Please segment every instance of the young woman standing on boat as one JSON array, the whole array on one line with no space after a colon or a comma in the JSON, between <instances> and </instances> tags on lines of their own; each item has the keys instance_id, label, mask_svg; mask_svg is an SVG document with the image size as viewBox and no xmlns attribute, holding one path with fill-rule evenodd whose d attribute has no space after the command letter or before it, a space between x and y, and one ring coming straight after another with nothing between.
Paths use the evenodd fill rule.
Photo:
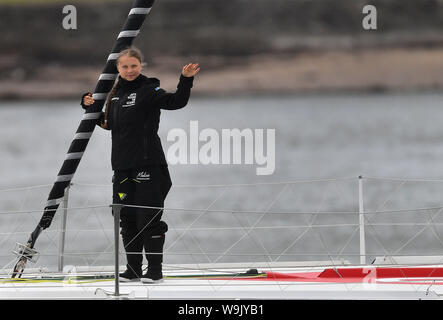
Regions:
<instances>
[{"instance_id":1,"label":"young woman standing on boat","mask_svg":"<svg viewBox=\"0 0 443 320\"><path fill-rule=\"evenodd\" d=\"M155 78L149 78L141 74L143 58L140 52L133 47L121 52L117 57L116 64L119 76L107 100L106 107L99 124L103 129L111 130L112 140L112 149L111 162L114 173L113 180L113 203L132 205L137 207L124 207L121 212L120 222L122 238L127 258L127 270L119 276L122 281L141 281L149 283L162 281L163 246L168 225L161 219L163 211L164 201L172 184L158 132L160 117L160 109L173 110L185 107L189 99L194 77L200 70L199 64L188 64L183 67L176 93L169 93L160 88L160 81ZM86 108L94 103L92 95L88 93L83 95L81 105ZM148 261L148 271L142 275L143 247ZM152 207L154 208L141 208L136 206Z\"/></svg>"}]
</instances>

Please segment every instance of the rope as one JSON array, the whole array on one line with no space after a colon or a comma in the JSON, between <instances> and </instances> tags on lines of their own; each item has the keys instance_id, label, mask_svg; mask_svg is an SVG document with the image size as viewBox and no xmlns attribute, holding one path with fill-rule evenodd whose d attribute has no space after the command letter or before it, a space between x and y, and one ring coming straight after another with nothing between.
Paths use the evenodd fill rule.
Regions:
<instances>
[{"instance_id":1,"label":"rope","mask_svg":"<svg viewBox=\"0 0 443 320\"><path fill-rule=\"evenodd\" d=\"M168 207L147 206L127 205L122 206L127 207L145 209L155 209L169 211L172 213L175 211L185 211L193 212L191 211L214 213L228 213L251 214L261 214L265 213L264 211L248 210L218 209L190 208ZM358 215L359 211L269 211L265 214L286 215L313 215L322 214L326 215L331 214L345 214ZM406 209L388 210L366 211L363 213L366 215L391 214L410 212L416 212L436 210L443 210L443 205L441 206ZM67 209L71 211L102 208L110 208L110 205L102 204L104 205L100 205L77 207L71 207L65 208L59 207L60 210ZM18 214L37 213L42 211L42 209L33 209L31 210L4 211L0 211L0 215L5 214ZM58 209L46 210L49 211L55 211Z\"/></svg>"},{"instance_id":2,"label":"rope","mask_svg":"<svg viewBox=\"0 0 443 320\"><path fill-rule=\"evenodd\" d=\"M165 254L172 256L181 256L193 259L200 256L210 263L217 263L220 259L228 257L253 257L257 259L264 258L269 263L285 257L321 256L327 257L334 267L334 259L338 257L360 257L360 254L352 254L344 253L360 226L358 222L353 221L342 223L315 223L317 217L328 215L358 217L359 210L325 211L320 210L326 201L326 193L331 192L326 190L318 204L318 210L294 211L280 211L271 209L288 186L301 183L323 183L347 181L358 181L354 178L297 180L278 182L268 182L241 184L176 185L172 188L224 188L220 194L206 208L165 207L126 205L133 208L163 210L170 214L181 214L186 213L197 214L185 228L175 224L176 220L170 221L171 231L179 235L168 248L179 242L187 241L187 237L180 241L184 235L191 236L193 242L186 245L200 251L185 250L181 252L176 252L166 249ZM401 251L424 232L430 229L438 240L438 244L443 246L443 240L440 236L437 228L443 226L443 222L436 221L436 217L443 211L443 206L434 206L404 209L382 210L393 198L394 194L398 194L407 182L443 182L437 179L408 179L373 177L363 177L364 180L401 182L390 194L384 193L376 211L364 211L365 223L372 232L372 236L382 250L383 256L401 256ZM259 186L280 186L281 190L264 210L213 209L214 204L224 195L227 190L238 187L257 187ZM384 234L377 234L375 227L421 227L415 234L396 248L390 251L386 249L381 240ZM221 251L205 250L201 246L206 244L194 234L197 232L208 232L213 233L213 231L243 231L243 236L229 239L231 243L226 245ZM256 235L251 231L277 230L276 236L279 236L278 230L296 230L305 229L302 233L294 233L294 237L289 240L280 253L270 252L260 236ZM307 253L298 252L294 253L289 252L310 230L318 237L318 244L324 247L324 253L313 252ZM346 234L344 246L337 252L319 231L326 228L343 228L351 228L350 235ZM430 216L426 222L372 222L367 219L380 215L397 215L411 212L415 216ZM197 224L203 217L218 213L235 218L239 226L202 226ZM94 257L92 265L96 263L102 255L113 254L109 251L111 244L104 251L96 252L64 252L64 256L83 257L86 263L91 260L86 257ZM94 205L71 207L59 207L60 210L69 210L71 214L83 213L91 210L97 215L96 209L111 209L109 204ZM272 225L275 215L288 216L303 216L307 219L305 224L286 223L282 225ZM232 249L246 237L251 238L251 243L261 252L232 253ZM83 233L94 234L112 232L113 228L106 228L102 223L100 228L87 229L77 228L68 231L76 237ZM26 199L21 202L21 210L0 211L0 215L41 213L43 209L29 210L23 210ZM40 188L48 187L52 185L36 185L25 187L1 189L0 192L25 191L27 199L30 191ZM26 234L16 228L10 232L0 232L2 248L8 236ZM58 247L53 235L61 230L53 229L46 232L50 247L54 248ZM260 216L252 223L243 224L239 215L255 214ZM108 188L112 185L88 184L76 183L71 186L100 188L104 187ZM272 218L271 225L258 225L264 221L265 216ZM45 249L40 256L58 256L58 253L47 253ZM312 215L308 220L304 215ZM340 191L337 184L335 191ZM193 261L198 265L198 260ZM342 190L340 197L344 194Z\"/></svg>"}]
</instances>

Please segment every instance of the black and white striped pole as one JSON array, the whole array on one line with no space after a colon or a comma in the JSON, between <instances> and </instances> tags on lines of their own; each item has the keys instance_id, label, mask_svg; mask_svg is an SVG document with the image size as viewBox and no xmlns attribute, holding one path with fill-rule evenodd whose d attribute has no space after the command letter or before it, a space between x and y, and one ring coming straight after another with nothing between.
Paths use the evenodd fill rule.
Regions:
<instances>
[{"instance_id":1,"label":"black and white striped pole","mask_svg":"<svg viewBox=\"0 0 443 320\"><path fill-rule=\"evenodd\" d=\"M54 216L59 206L63 201L65 190L70 184L94 130L98 119L100 118L104 104L118 74L115 62L119 52L131 46L134 39L139 33L141 27L155 0L135 0L121 31L118 36L111 53L108 57L107 62L99 78L93 94L94 104L88 107L80 123L55 182L51 190L41 219L34 231L31 234L26 246L22 246L18 254L19 259L14 268L12 277L21 277L27 261L30 260L35 252L33 249L36 241L41 232L50 226Z\"/></svg>"}]
</instances>

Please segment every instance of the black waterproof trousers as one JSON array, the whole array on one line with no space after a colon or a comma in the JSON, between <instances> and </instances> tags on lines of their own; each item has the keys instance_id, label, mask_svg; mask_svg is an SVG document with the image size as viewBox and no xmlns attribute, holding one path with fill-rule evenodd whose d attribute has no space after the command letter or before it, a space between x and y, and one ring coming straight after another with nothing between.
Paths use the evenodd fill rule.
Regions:
<instances>
[{"instance_id":1,"label":"black waterproof trousers","mask_svg":"<svg viewBox=\"0 0 443 320\"><path fill-rule=\"evenodd\" d=\"M140 276L142 272L142 262L143 258L142 251L144 247L149 269L161 269L161 265L163 260L163 247L168 226L161 218L163 213L163 209L145 208L140 208L136 206L153 207L164 207L164 201L172 185L168 169L166 165L151 165L142 168L130 170L118 170L114 171L113 184L113 202L119 204L132 205L137 207L122 207L120 220L121 234L127 257L127 268L137 276Z\"/></svg>"}]
</instances>

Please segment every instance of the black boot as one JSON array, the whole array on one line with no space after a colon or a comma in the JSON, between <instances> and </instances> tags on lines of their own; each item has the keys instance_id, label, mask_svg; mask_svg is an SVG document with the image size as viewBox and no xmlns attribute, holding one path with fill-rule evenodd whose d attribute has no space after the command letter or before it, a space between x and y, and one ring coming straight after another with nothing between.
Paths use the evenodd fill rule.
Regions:
<instances>
[{"instance_id":1,"label":"black boot","mask_svg":"<svg viewBox=\"0 0 443 320\"><path fill-rule=\"evenodd\" d=\"M128 266L128 268L125 272L121 273L119 273L119 281L121 282L125 282L140 281L142 274L141 270L138 272L134 272L131 267Z\"/></svg>"},{"instance_id":2,"label":"black boot","mask_svg":"<svg viewBox=\"0 0 443 320\"><path fill-rule=\"evenodd\" d=\"M143 247L143 240L139 234L138 237L135 229L131 227L122 228L122 238L125 250L126 251L127 265L126 264L127 269L124 273L120 274L121 281L135 281L139 280L142 274L142 263L143 257L142 253Z\"/></svg>"},{"instance_id":3,"label":"black boot","mask_svg":"<svg viewBox=\"0 0 443 320\"><path fill-rule=\"evenodd\" d=\"M158 283L163 281L162 267L160 264L159 266L149 267L148 265L148 271L144 274L142 275L141 280L144 283Z\"/></svg>"},{"instance_id":4,"label":"black boot","mask_svg":"<svg viewBox=\"0 0 443 320\"><path fill-rule=\"evenodd\" d=\"M163 281L162 267L163 257L163 247L165 240L165 234L157 236L152 236L145 240L145 247L146 257L148 261L148 271L142 276L141 281L144 283L157 283Z\"/></svg>"}]
</instances>

